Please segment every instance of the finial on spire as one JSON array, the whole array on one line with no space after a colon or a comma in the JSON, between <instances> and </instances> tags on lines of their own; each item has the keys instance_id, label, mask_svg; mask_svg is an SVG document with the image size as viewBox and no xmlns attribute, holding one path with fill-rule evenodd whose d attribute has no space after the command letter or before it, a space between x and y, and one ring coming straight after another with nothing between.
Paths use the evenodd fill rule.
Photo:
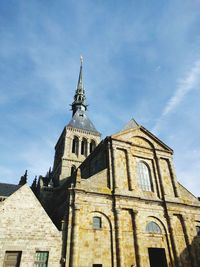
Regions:
<instances>
[{"instance_id":1,"label":"finial on spire","mask_svg":"<svg viewBox=\"0 0 200 267\"><path fill-rule=\"evenodd\" d=\"M87 109L86 99L84 87L83 82L82 68L83 60L82 54L80 57L80 64L81 62L79 75L77 87L74 97L74 100L72 104L72 112L73 110L72 117L76 112L78 110L86 111Z\"/></svg>"},{"instance_id":2,"label":"finial on spire","mask_svg":"<svg viewBox=\"0 0 200 267\"><path fill-rule=\"evenodd\" d=\"M81 65L82 67L83 61L83 57L84 56L80 55L80 59Z\"/></svg>"}]
</instances>

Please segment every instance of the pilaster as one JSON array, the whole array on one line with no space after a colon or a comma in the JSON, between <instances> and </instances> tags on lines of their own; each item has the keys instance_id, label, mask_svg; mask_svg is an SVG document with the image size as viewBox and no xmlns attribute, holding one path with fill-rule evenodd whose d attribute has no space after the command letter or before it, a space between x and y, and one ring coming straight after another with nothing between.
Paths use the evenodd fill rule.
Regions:
<instances>
[{"instance_id":1,"label":"pilaster","mask_svg":"<svg viewBox=\"0 0 200 267\"><path fill-rule=\"evenodd\" d=\"M116 218L115 222L116 238L116 249L117 263L117 267L124 267L123 251L122 244L122 234L121 217L121 211L120 209L116 209L115 212L115 218Z\"/></svg>"},{"instance_id":2,"label":"pilaster","mask_svg":"<svg viewBox=\"0 0 200 267\"><path fill-rule=\"evenodd\" d=\"M173 225L173 215L168 215L168 222L170 235L172 246L173 252L175 263L174 267L182 267L182 265L179 258L179 253L177 245L175 238L176 233L175 233Z\"/></svg>"},{"instance_id":3,"label":"pilaster","mask_svg":"<svg viewBox=\"0 0 200 267\"><path fill-rule=\"evenodd\" d=\"M139 248L139 243L138 236L140 236L139 227L138 211L132 211L133 226L134 234L134 241L135 251L136 265L137 267L141 267L141 258Z\"/></svg>"},{"instance_id":4,"label":"pilaster","mask_svg":"<svg viewBox=\"0 0 200 267\"><path fill-rule=\"evenodd\" d=\"M179 191L178 184L177 180L175 176L175 171L174 169L172 160L169 160L169 165L171 177L172 182L174 190L175 197L179 197L180 195Z\"/></svg>"},{"instance_id":5,"label":"pilaster","mask_svg":"<svg viewBox=\"0 0 200 267\"><path fill-rule=\"evenodd\" d=\"M126 149L127 164L128 177L129 185L129 190L132 191L135 189L136 189L134 182L134 180L132 174L132 157L130 149L128 149L127 151Z\"/></svg>"},{"instance_id":6,"label":"pilaster","mask_svg":"<svg viewBox=\"0 0 200 267\"><path fill-rule=\"evenodd\" d=\"M191 267L197 267L197 265L195 263L195 259L192 249L191 243L188 232L187 225L191 225L190 224L187 217L181 215L180 217L183 230L184 235L187 248L191 263Z\"/></svg>"},{"instance_id":7,"label":"pilaster","mask_svg":"<svg viewBox=\"0 0 200 267\"><path fill-rule=\"evenodd\" d=\"M78 264L78 254L79 242L78 238L79 234L79 217L80 209L78 205L76 203L73 207L72 227L71 244L70 262L69 265L71 267L79 267Z\"/></svg>"}]
</instances>

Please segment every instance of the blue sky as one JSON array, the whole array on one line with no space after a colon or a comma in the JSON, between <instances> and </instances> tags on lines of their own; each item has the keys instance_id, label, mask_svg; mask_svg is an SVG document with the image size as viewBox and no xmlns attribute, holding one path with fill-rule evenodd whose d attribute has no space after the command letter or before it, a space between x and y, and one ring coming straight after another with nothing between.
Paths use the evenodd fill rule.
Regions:
<instances>
[{"instance_id":1,"label":"blue sky","mask_svg":"<svg viewBox=\"0 0 200 267\"><path fill-rule=\"evenodd\" d=\"M118 131L133 117L141 124L155 134L174 150L174 160L178 180L196 195L200 195L200 181L199 177L200 169L200 120L200 0L195 0L150 0L128 0L124 1L88 0L72 1L68 0L0 0L0 123L1 127L0 144L0 181L14 183L18 182L21 175L28 169L30 184L35 175L44 174L53 163L54 151L54 146L63 128L70 121L71 114L69 105L72 101L78 78L80 53L84 58L84 81L89 109L89 115L94 124L104 137Z\"/></svg>"}]
</instances>

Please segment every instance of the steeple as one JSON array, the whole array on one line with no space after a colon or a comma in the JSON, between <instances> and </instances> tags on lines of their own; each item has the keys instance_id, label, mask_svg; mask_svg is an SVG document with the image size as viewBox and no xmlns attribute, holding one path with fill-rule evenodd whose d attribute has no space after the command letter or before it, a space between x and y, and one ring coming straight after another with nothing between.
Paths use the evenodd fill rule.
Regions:
<instances>
[{"instance_id":1,"label":"steeple","mask_svg":"<svg viewBox=\"0 0 200 267\"><path fill-rule=\"evenodd\" d=\"M95 148L100 142L101 134L97 131L95 127L89 118L87 114L87 107L84 87L83 82L83 60L81 56L79 77L77 86L74 97L74 100L72 104L72 117L68 124L65 127L55 147L55 152L54 165L50 177L52 181L54 186L56 186L70 178L74 171L85 159Z\"/></svg>"},{"instance_id":2,"label":"steeple","mask_svg":"<svg viewBox=\"0 0 200 267\"><path fill-rule=\"evenodd\" d=\"M71 106L72 106L72 118L78 109L79 110L86 111L87 109L86 99L84 87L83 82L83 76L82 72L83 66L83 59L81 55L80 60L80 69L78 82L76 91L74 97L74 101Z\"/></svg>"}]
</instances>

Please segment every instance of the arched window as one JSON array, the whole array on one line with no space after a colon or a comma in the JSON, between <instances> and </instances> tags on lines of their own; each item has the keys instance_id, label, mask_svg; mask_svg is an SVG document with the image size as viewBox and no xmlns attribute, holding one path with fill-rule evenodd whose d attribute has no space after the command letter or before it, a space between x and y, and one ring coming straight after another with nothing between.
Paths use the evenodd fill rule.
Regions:
<instances>
[{"instance_id":1,"label":"arched window","mask_svg":"<svg viewBox=\"0 0 200 267\"><path fill-rule=\"evenodd\" d=\"M72 165L71 170L71 175L75 172L76 168L76 166L74 165Z\"/></svg>"},{"instance_id":2,"label":"arched window","mask_svg":"<svg viewBox=\"0 0 200 267\"><path fill-rule=\"evenodd\" d=\"M90 153L93 152L94 149L96 148L96 144L94 140L91 140L90 145Z\"/></svg>"},{"instance_id":3,"label":"arched window","mask_svg":"<svg viewBox=\"0 0 200 267\"><path fill-rule=\"evenodd\" d=\"M152 191L151 179L149 166L145 163L141 161L140 160L137 164L137 171L138 175L139 183L140 188L144 191Z\"/></svg>"},{"instance_id":4,"label":"arched window","mask_svg":"<svg viewBox=\"0 0 200 267\"><path fill-rule=\"evenodd\" d=\"M84 138L83 137L81 144L81 155L83 155L87 156L87 140Z\"/></svg>"},{"instance_id":5,"label":"arched window","mask_svg":"<svg viewBox=\"0 0 200 267\"><path fill-rule=\"evenodd\" d=\"M72 153L76 153L74 154L78 155L79 141L78 137L74 136L74 138L72 144Z\"/></svg>"},{"instance_id":6,"label":"arched window","mask_svg":"<svg viewBox=\"0 0 200 267\"><path fill-rule=\"evenodd\" d=\"M146 226L145 232L146 231L148 233L152 233L161 234L161 230L159 226L154 222L153 221L149 222Z\"/></svg>"}]
</instances>

